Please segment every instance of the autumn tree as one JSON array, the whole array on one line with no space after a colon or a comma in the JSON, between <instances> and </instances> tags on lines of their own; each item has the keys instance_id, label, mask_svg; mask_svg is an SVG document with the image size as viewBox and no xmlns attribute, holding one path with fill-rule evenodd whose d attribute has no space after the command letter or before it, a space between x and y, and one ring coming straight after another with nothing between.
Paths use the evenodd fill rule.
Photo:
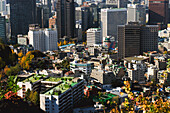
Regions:
<instances>
[{"instance_id":1,"label":"autumn tree","mask_svg":"<svg viewBox=\"0 0 170 113\"><path fill-rule=\"evenodd\" d=\"M39 96L37 92L35 91L36 92L32 91L31 90L29 97L28 95L28 100L35 104L36 105L40 104L39 103Z\"/></svg>"},{"instance_id":2,"label":"autumn tree","mask_svg":"<svg viewBox=\"0 0 170 113\"><path fill-rule=\"evenodd\" d=\"M59 44L58 42L58 47L62 45L62 44L61 40Z\"/></svg>"},{"instance_id":3,"label":"autumn tree","mask_svg":"<svg viewBox=\"0 0 170 113\"><path fill-rule=\"evenodd\" d=\"M65 46L67 43L67 41L65 39L63 43Z\"/></svg>"}]
</instances>

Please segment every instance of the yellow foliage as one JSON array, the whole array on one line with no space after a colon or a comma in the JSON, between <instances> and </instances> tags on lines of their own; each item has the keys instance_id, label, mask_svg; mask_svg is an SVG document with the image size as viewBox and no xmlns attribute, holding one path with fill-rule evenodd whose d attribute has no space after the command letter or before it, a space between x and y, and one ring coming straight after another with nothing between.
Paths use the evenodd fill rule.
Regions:
<instances>
[{"instance_id":1,"label":"yellow foliage","mask_svg":"<svg viewBox=\"0 0 170 113\"><path fill-rule=\"evenodd\" d=\"M61 40L59 44L58 42L58 47L62 45Z\"/></svg>"},{"instance_id":2,"label":"yellow foliage","mask_svg":"<svg viewBox=\"0 0 170 113\"><path fill-rule=\"evenodd\" d=\"M7 64L6 67L4 69L4 73L7 74L7 72L11 69L9 68L8 68Z\"/></svg>"},{"instance_id":3,"label":"yellow foliage","mask_svg":"<svg viewBox=\"0 0 170 113\"><path fill-rule=\"evenodd\" d=\"M65 39L63 43L65 46L67 43L67 41Z\"/></svg>"},{"instance_id":4,"label":"yellow foliage","mask_svg":"<svg viewBox=\"0 0 170 113\"><path fill-rule=\"evenodd\" d=\"M23 54L21 50L18 54L19 59L20 58L23 57Z\"/></svg>"}]
</instances>

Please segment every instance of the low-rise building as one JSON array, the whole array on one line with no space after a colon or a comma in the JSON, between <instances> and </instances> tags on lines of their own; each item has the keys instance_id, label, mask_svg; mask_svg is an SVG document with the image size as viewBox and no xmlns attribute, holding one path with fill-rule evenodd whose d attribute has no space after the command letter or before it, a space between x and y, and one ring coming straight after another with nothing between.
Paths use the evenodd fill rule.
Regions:
<instances>
[{"instance_id":1,"label":"low-rise building","mask_svg":"<svg viewBox=\"0 0 170 113\"><path fill-rule=\"evenodd\" d=\"M21 81L17 82L17 84L21 89L17 91L18 96L22 97L23 99L25 96L25 94L28 89L35 91L37 91L39 93L41 90L41 81L48 76L45 75L34 75L30 76L26 78L24 77L23 81L21 78Z\"/></svg>"},{"instance_id":2,"label":"low-rise building","mask_svg":"<svg viewBox=\"0 0 170 113\"><path fill-rule=\"evenodd\" d=\"M92 72L90 76L91 77L98 80L100 83L101 84L103 85L104 88L104 85L107 85L112 83L115 78L115 74L114 76L113 72L109 71L101 70L94 69L93 71L92 69Z\"/></svg>"},{"instance_id":3,"label":"low-rise building","mask_svg":"<svg viewBox=\"0 0 170 113\"><path fill-rule=\"evenodd\" d=\"M70 70L74 72L76 71L74 70L80 70L86 74L90 74L94 66L93 67L93 63L82 62L78 61L72 61L74 62L70 62Z\"/></svg>"}]
</instances>

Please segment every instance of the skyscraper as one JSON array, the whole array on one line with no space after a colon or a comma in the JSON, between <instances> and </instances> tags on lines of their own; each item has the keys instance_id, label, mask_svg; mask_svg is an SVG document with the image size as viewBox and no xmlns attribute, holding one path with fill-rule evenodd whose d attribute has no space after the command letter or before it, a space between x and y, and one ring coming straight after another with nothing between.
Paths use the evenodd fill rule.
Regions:
<instances>
[{"instance_id":1,"label":"skyscraper","mask_svg":"<svg viewBox=\"0 0 170 113\"><path fill-rule=\"evenodd\" d=\"M35 14L36 4L36 0L10 0L10 17L11 27L11 31L12 37L16 37L19 33L20 34L26 35L28 33L29 29L29 24L31 24L35 23Z\"/></svg>"},{"instance_id":2,"label":"skyscraper","mask_svg":"<svg viewBox=\"0 0 170 113\"><path fill-rule=\"evenodd\" d=\"M101 12L101 23L102 33L102 37L112 36L113 37L117 38L117 25L122 25L126 24L127 18L127 9L125 8L121 8L123 9L102 9Z\"/></svg>"},{"instance_id":3,"label":"skyscraper","mask_svg":"<svg viewBox=\"0 0 170 113\"><path fill-rule=\"evenodd\" d=\"M163 25L166 25L168 22L168 0L149 0L149 24L151 25L159 23Z\"/></svg>"},{"instance_id":4,"label":"skyscraper","mask_svg":"<svg viewBox=\"0 0 170 113\"><path fill-rule=\"evenodd\" d=\"M46 5L47 6L49 11L48 10L49 14L49 17L53 16L51 14L52 5L51 0L42 0L40 1L44 4L42 5Z\"/></svg>"},{"instance_id":5,"label":"skyscraper","mask_svg":"<svg viewBox=\"0 0 170 113\"><path fill-rule=\"evenodd\" d=\"M146 24L146 10L145 5L133 4L128 4L127 13L127 23L130 22L139 22L141 24Z\"/></svg>"},{"instance_id":6,"label":"skyscraper","mask_svg":"<svg viewBox=\"0 0 170 113\"><path fill-rule=\"evenodd\" d=\"M137 55L143 54L143 52L152 51L157 51L158 49L158 25L149 25L143 26L141 25L137 22L130 22L126 25L119 25L118 28L118 58L121 59L127 57L129 57Z\"/></svg>"},{"instance_id":7,"label":"skyscraper","mask_svg":"<svg viewBox=\"0 0 170 113\"><path fill-rule=\"evenodd\" d=\"M67 36L69 38L74 38L75 22L75 11L74 0L58 0L57 5L57 21L58 33L58 37L60 38L64 38L62 37Z\"/></svg>"},{"instance_id":8,"label":"skyscraper","mask_svg":"<svg viewBox=\"0 0 170 113\"><path fill-rule=\"evenodd\" d=\"M2 17L0 13L0 40L1 38L5 43L6 41L6 21L4 16L3 15Z\"/></svg>"},{"instance_id":9,"label":"skyscraper","mask_svg":"<svg viewBox=\"0 0 170 113\"><path fill-rule=\"evenodd\" d=\"M139 55L140 53L140 25L135 22L136 23L130 23L126 25L119 25L118 28L118 57L119 59L123 59L123 58L132 56Z\"/></svg>"}]
</instances>

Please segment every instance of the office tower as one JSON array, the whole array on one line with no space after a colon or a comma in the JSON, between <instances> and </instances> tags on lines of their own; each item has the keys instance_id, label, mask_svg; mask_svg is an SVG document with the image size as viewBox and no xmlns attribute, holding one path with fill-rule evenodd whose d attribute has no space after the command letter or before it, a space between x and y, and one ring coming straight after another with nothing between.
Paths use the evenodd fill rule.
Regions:
<instances>
[{"instance_id":1,"label":"office tower","mask_svg":"<svg viewBox=\"0 0 170 113\"><path fill-rule=\"evenodd\" d=\"M16 37L19 33L20 34L26 35L28 33L29 29L29 24L34 24L35 22L35 16L36 4L36 0L10 0L10 17L11 27L11 31L12 37Z\"/></svg>"},{"instance_id":2,"label":"office tower","mask_svg":"<svg viewBox=\"0 0 170 113\"><path fill-rule=\"evenodd\" d=\"M57 30L55 29L46 29L48 28L44 29L36 28L36 29L34 28L32 29L30 29L28 33L29 40L29 44L31 44L34 48L35 50L39 50L43 52L44 51L51 50L49 51L57 50L57 41L58 43Z\"/></svg>"},{"instance_id":3,"label":"office tower","mask_svg":"<svg viewBox=\"0 0 170 113\"><path fill-rule=\"evenodd\" d=\"M153 51L157 51L158 49L158 25L145 25L147 26L142 26L141 29L141 42L140 49L142 55L144 53L142 52Z\"/></svg>"},{"instance_id":4,"label":"office tower","mask_svg":"<svg viewBox=\"0 0 170 113\"><path fill-rule=\"evenodd\" d=\"M98 28L91 28L87 30L87 46L93 46L95 44L101 44L102 42L101 34L101 30Z\"/></svg>"},{"instance_id":5,"label":"office tower","mask_svg":"<svg viewBox=\"0 0 170 113\"><path fill-rule=\"evenodd\" d=\"M127 23L130 22L139 22L139 24L141 24L145 25L146 23L146 10L145 5L133 4L128 4L127 13Z\"/></svg>"},{"instance_id":6,"label":"office tower","mask_svg":"<svg viewBox=\"0 0 170 113\"><path fill-rule=\"evenodd\" d=\"M143 54L143 52L152 51L157 51L158 49L158 26L156 25L149 25L143 26L136 22L130 22L126 25L119 25L118 28L118 58L121 59L127 57L129 57L133 56Z\"/></svg>"},{"instance_id":7,"label":"office tower","mask_svg":"<svg viewBox=\"0 0 170 113\"><path fill-rule=\"evenodd\" d=\"M75 22L75 11L74 0L58 0L57 5L57 20L58 34L58 38L64 38L62 37L67 36L69 38L74 38Z\"/></svg>"},{"instance_id":8,"label":"office tower","mask_svg":"<svg viewBox=\"0 0 170 113\"><path fill-rule=\"evenodd\" d=\"M98 28L99 26L99 15L98 6L95 4L91 4L89 7L89 19L88 17L89 21L89 26L88 24L89 28Z\"/></svg>"},{"instance_id":9,"label":"office tower","mask_svg":"<svg viewBox=\"0 0 170 113\"><path fill-rule=\"evenodd\" d=\"M6 43L6 20L4 16L1 16L1 13L0 16L0 40L1 38L3 42Z\"/></svg>"},{"instance_id":10,"label":"office tower","mask_svg":"<svg viewBox=\"0 0 170 113\"><path fill-rule=\"evenodd\" d=\"M81 23L82 30L84 31L88 29L89 28L88 24L90 23L88 23L89 21L88 17L89 19L89 8L87 7L76 7L75 13L75 17L76 21L77 21Z\"/></svg>"},{"instance_id":11,"label":"office tower","mask_svg":"<svg viewBox=\"0 0 170 113\"><path fill-rule=\"evenodd\" d=\"M127 9L125 8L121 9L101 9L101 23L102 33L102 37L106 37L109 36L115 37L116 40L117 36L117 25L122 25L126 24L127 18Z\"/></svg>"},{"instance_id":12,"label":"office tower","mask_svg":"<svg viewBox=\"0 0 170 113\"><path fill-rule=\"evenodd\" d=\"M49 26L49 9L47 5L45 5L37 4L36 11L36 23L39 24L41 28L48 28Z\"/></svg>"},{"instance_id":13,"label":"office tower","mask_svg":"<svg viewBox=\"0 0 170 113\"><path fill-rule=\"evenodd\" d=\"M121 59L127 57L138 55L140 54L140 25L136 23L130 23L126 25L118 25L118 58Z\"/></svg>"},{"instance_id":14,"label":"office tower","mask_svg":"<svg viewBox=\"0 0 170 113\"><path fill-rule=\"evenodd\" d=\"M41 0L43 5L46 5L48 7L49 17L51 17L52 16L51 12L52 6L51 0Z\"/></svg>"},{"instance_id":15,"label":"office tower","mask_svg":"<svg viewBox=\"0 0 170 113\"><path fill-rule=\"evenodd\" d=\"M159 23L159 24L164 25L165 28L168 22L168 0L149 0L149 24L151 25L155 25Z\"/></svg>"}]
</instances>

